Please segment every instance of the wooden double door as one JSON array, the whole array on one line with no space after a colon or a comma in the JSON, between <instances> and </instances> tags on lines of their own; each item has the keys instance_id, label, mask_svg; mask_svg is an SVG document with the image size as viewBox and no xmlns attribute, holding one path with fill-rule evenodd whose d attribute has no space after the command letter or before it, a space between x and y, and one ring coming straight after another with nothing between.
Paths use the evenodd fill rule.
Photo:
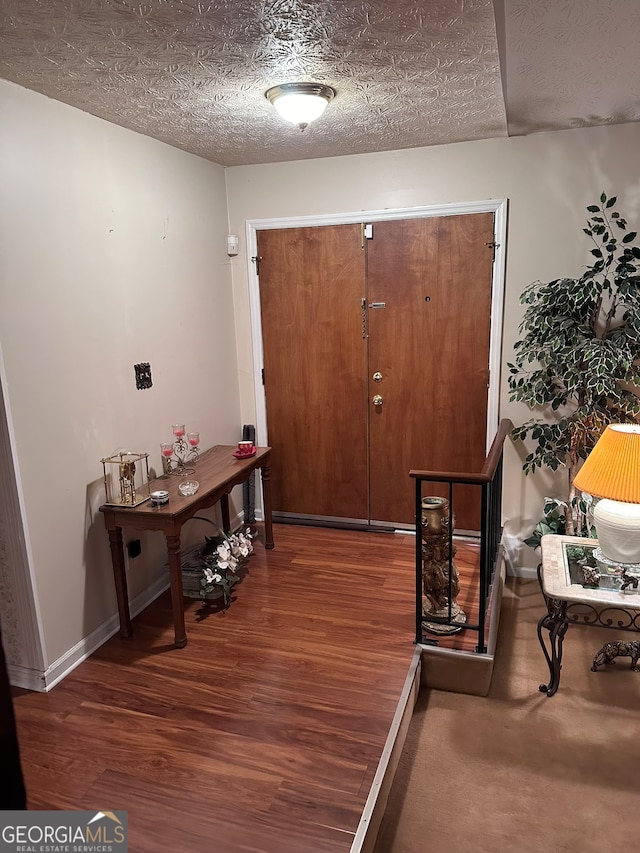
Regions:
<instances>
[{"instance_id":1,"label":"wooden double door","mask_svg":"<svg viewBox=\"0 0 640 853\"><path fill-rule=\"evenodd\" d=\"M410 469L479 472L485 459L494 227L492 212L354 224L263 230L257 234L268 442L272 446L273 506L277 515L403 526L415 524L415 492ZM457 528L478 529L478 494L470 487L460 487L455 493ZM447 493L434 485L432 493Z\"/></svg>"}]
</instances>

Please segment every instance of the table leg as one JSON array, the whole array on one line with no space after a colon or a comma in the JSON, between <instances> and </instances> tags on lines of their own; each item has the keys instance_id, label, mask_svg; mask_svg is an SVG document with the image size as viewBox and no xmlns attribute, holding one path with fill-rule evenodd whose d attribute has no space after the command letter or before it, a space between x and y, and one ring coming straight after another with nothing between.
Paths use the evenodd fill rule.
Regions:
<instances>
[{"instance_id":1,"label":"table leg","mask_svg":"<svg viewBox=\"0 0 640 853\"><path fill-rule=\"evenodd\" d=\"M566 616L567 602L550 599L546 599L548 612L541 617L537 626L537 634L549 668L549 683L539 685L539 690L546 693L548 697L553 696L559 687L563 648L563 641L569 625ZM546 629L549 633L549 652L543 638L542 629Z\"/></svg>"},{"instance_id":2,"label":"table leg","mask_svg":"<svg viewBox=\"0 0 640 853\"><path fill-rule=\"evenodd\" d=\"M122 528L116 527L108 530L118 607L120 624L120 637L131 637L132 630L129 607L127 583L124 557Z\"/></svg>"},{"instance_id":3,"label":"table leg","mask_svg":"<svg viewBox=\"0 0 640 853\"><path fill-rule=\"evenodd\" d=\"M221 498L220 501L222 520L223 529L224 533L229 534L231 531L230 517L229 502L229 498L228 494L224 494Z\"/></svg>"},{"instance_id":4,"label":"table leg","mask_svg":"<svg viewBox=\"0 0 640 853\"><path fill-rule=\"evenodd\" d=\"M261 472L263 492L265 538L265 545L266 549L273 549L274 545L272 521L272 505L271 494L270 471L270 466L266 465L261 468Z\"/></svg>"},{"instance_id":5,"label":"table leg","mask_svg":"<svg viewBox=\"0 0 640 853\"><path fill-rule=\"evenodd\" d=\"M171 587L171 595L175 634L175 648L183 648L187 643L187 638L185 626L183 589L181 565L180 544L180 535L166 535Z\"/></svg>"}]
</instances>

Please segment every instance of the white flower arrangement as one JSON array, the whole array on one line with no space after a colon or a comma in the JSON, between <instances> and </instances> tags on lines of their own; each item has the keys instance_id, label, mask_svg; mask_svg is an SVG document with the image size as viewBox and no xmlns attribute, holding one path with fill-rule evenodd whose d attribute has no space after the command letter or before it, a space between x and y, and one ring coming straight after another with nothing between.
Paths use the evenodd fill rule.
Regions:
<instances>
[{"instance_id":1,"label":"white flower arrangement","mask_svg":"<svg viewBox=\"0 0 640 853\"><path fill-rule=\"evenodd\" d=\"M222 534L216 537L206 537L206 545L202 553L204 564L202 571L200 594L201 598L213 598L223 596L225 604L229 604L231 599L231 591L233 587L240 579L237 574L240 564L253 552L253 545L252 540L256 535L247 527L244 531L232 534ZM215 546L212 552L207 552L211 546Z\"/></svg>"}]
</instances>

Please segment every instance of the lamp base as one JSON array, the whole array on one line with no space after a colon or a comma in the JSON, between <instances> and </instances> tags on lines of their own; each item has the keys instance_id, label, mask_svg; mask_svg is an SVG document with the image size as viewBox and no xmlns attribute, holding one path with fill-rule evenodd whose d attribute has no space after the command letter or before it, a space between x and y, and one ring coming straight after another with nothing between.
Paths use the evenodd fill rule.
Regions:
<instances>
[{"instance_id":1,"label":"lamp base","mask_svg":"<svg viewBox=\"0 0 640 853\"><path fill-rule=\"evenodd\" d=\"M594 506L594 521L601 551L604 556L613 562L625 564L635 564L640 563L640 504L625 503L608 499L602 499Z\"/></svg>"}]
</instances>

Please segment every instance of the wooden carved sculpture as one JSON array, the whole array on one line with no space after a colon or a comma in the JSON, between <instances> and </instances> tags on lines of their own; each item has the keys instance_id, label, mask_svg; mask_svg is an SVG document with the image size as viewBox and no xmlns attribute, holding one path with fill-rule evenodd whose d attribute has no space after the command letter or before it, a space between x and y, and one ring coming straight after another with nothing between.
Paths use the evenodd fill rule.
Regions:
<instances>
[{"instance_id":1,"label":"wooden carved sculpture","mask_svg":"<svg viewBox=\"0 0 640 853\"><path fill-rule=\"evenodd\" d=\"M451 542L450 531L455 523L449 512L449 501L440 497L427 497L422 500L421 516L422 560L422 581L425 598L422 611L427 620L423 622L423 628L430 633L447 634L458 632L466 620L466 616L455 600L460 590L458 570L453 558L457 550Z\"/></svg>"}]
</instances>

